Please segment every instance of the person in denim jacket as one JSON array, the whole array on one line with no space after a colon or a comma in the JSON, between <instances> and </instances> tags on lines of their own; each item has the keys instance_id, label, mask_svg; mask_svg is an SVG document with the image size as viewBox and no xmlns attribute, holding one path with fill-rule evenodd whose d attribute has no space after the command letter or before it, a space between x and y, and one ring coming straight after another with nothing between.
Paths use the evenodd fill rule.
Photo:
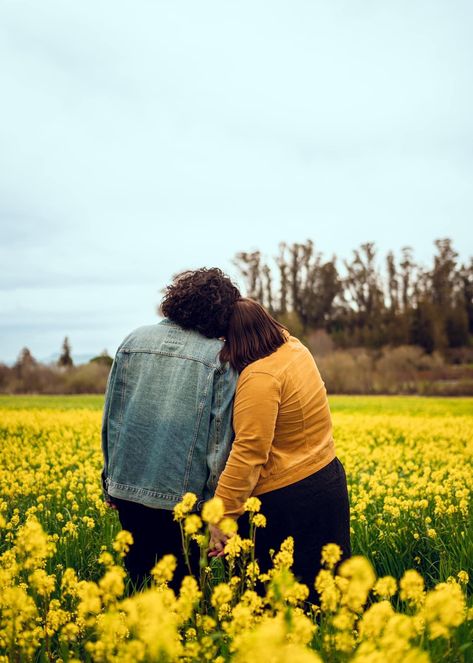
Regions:
<instances>
[{"instance_id":1,"label":"person in denim jacket","mask_svg":"<svg viewBox=\"0 0 473 663\"><path fill-rule=\"evenodd\" d=\"M146 580L152 567L164 554L173 553L179 560L173 584L176 588L186 572L182 560L179 528L173 520L172 509L188 491L198 496L198 508L214 494L219 476L224 468L233 440L232 409L237 373L228 363L222 363L219 357L233 305L240 297L239 291L220 269L204 269L180 273L167 288L161 306L164 319L156 324L139 328L128 335L118 348L108 379L102 425L102 448L104 461L102 479L105 499L118 513L122 527L131 532L134 542L125 558L125 566L136 587Z\"/></svg>"}]
</instances>

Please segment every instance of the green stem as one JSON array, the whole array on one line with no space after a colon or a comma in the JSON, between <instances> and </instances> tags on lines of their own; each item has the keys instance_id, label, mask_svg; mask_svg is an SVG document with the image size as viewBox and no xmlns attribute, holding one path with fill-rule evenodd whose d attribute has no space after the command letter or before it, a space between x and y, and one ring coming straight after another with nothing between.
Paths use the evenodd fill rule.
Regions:
<instances>
[{"instance_id":1,"label":"green stem","mask_svg":"<svg viewBox=\"0 0 473 663\"><path fill-rule=\"evenodd\" d=\"M189 542L188 537L186 537L182 523L182 521L179 521L179 525L181 534L181 541L185 562L190 575L193 575L190 563L189 550Z\"/></svg>"}]
</instances>

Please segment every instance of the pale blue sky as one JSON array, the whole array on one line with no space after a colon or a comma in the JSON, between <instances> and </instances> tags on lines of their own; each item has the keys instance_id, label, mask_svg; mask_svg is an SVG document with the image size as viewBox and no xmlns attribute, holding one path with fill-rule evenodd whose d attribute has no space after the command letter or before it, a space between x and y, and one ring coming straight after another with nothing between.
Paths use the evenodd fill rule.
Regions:
<instances>
[{"instance_id":1,"label":"pale blue sky","mask_svg":"<svg viewBox=\"0 0 473 663\"><path fill-rule=\"evenodd\" d=\"M134 327L154 321L160 290L174 272L190 267L218 265L235 275L231 260L237 251L257 248L272 256L280 241L302 241L310 237L327 256L336 253L342 260L364 241L375 241L383 258L387 250L411 245L419 259L427 264L433 253L433 239L451 236L463 260L473 253L471 229L473 194L473 4L468 0L301 0L281 1L105 0L90 2L0 0L0 360L12 361L25 344L41 359L56 351L67 333L76 353L114 351L124 335Z\"/></svg>"}]
</instances>

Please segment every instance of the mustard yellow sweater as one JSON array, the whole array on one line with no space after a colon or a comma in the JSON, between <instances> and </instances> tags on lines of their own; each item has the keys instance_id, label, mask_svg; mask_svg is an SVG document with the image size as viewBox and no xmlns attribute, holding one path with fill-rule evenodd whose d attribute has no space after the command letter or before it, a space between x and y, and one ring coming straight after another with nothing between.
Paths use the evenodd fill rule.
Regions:
<instances>
[{"instance_id":1,"label":"mustard yellow sweater","mask_svg":"<svg viewBox=\"0 0 473 663\"><path fill-rule=\"evenodd\" d=\"M262 494L288 485L303 479L322 468L335 458L331 417L325 387L311 353L295 338L288 335L287 341L272 354L248 365L240 375L235 396L233 420L235 436L231 452L217 486L216 495L224 501L225 515L236 518L243 512L243 504L249 496Z\"/></svg>"}]
</instances>

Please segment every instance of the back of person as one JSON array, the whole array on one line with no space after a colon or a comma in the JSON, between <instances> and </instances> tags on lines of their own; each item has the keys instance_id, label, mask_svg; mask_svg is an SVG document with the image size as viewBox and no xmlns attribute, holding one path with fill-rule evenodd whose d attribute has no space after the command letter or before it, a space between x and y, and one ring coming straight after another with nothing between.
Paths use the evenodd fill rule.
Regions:
<instances>
[{"instance_id":1,"label":"back of person","mask_svg":"<svg viewBox=\"0 0 473 663\"><path fill-rule=\"evenodd\" d=\"M292 482L302 479L329 463L335 456L331 416L325 386L311 353L296 337L288 336L287 341L270 355L250 364L241 374L238 389L243 390L246 382L255 381L255 386L262 374L271 376L278 391L278 414L274 431L274 435L267 464L263 467L253 494L257 495L287 484L287 477L290 476Z\"/></svg>"},{"instance_id":2,"label":"back of person","mask_svg":"<svg viewBox=\"0 0 473 663\"><path fill-rule=\"evenodd\" d=\"M222 354L240 373L235 396L233 421L235 437L228 460L219 480L216 495L222 499L226 516L240 519L240 530L245 536L251 531L244 505L248 497L257 495L267 522L256 537L255 553L262 571L266 572L271 566L271 551L277 550L289 535L294 541L294 575L309 587L308 598L310 602L319 602L313 583L321 564L321 552L325 544L336 543L340 548L341 560L351 555L348 487L344 467L335 454L330 413L325 387L314 361L308 350L257 302L247 298L241 298L234 305ZM216 525L210 529L212 554L223 555L226 537Z\"/></svg>"},{"instance_id":3,"label":"back of person","mask_svg":"<svg viewBox=\"0 0 473 663\"><path fill-rule=\"evenodd\" d=\"M114 359L107 387L102 428L103 471L102 482L106 504L117 510L122 528L132 534L133 544L123 560L131 581L137 588L147 582L155 562L168 553L177 557L177 566L170 586L177 591L181 580L189 571L183 559L180 528L174 520L172 510L187 492L195 493L198 499L197 508L214 494L218 478L229 454L233 438L232 411L237 372L219 357L233 307L240 297L239 290L219 268L204 268L179 273L165 290L159 311L166 318L159 323L134 330L121 344ZM191 563L198 562L198 558L191 555Z\"/></svg>"},{"instance_id":4,"label":"back of person","mask_svg":"<svg viewBox=\"0 0 473 663\"><path fill-rule=\"evenodd\" d=\"M217 339L206 338L194 330L186 330L166 319L157 324L137 329L126 338L118 349L110 376L104 415L104 448L106 453L107 475L105 482L106 491L112 497L131 500L151 507L170 509L180 500L185 492L194 492L201 501L207 499L213 494L217 479L230 449L228 433L222 440L218 438L219 431L230 430L231 402L237 374L227 365L221 365L218 356L223 343Z\"/></svg>"}]
</instances>

